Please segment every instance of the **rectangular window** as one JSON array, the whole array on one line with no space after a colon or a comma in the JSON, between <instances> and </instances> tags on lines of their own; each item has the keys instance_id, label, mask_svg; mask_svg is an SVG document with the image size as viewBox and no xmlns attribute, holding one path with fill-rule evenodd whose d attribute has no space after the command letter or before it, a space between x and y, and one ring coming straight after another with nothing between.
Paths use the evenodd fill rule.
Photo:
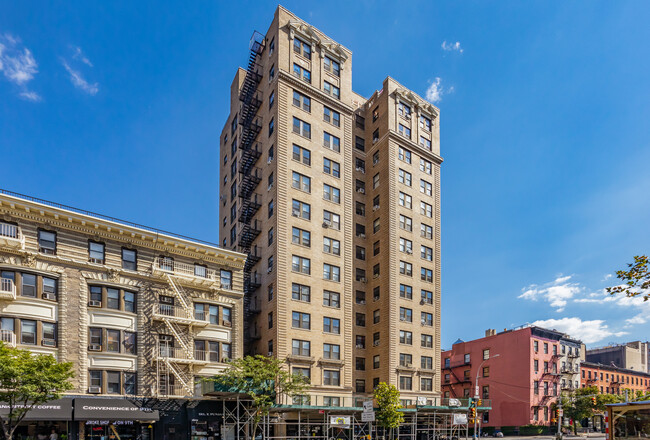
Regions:
<instances>
[{"instance_id":1,"label":"rectangular window","mask_svg":"<svg viewBox=\"0 0 650 440\"><path fill-rule=\"evenodd\" d=\"M296 63L294 63L293 66L293 74L298 78L303 80L308 83L311 83L311 72L303 67Z\"/></svg>"},{"instance_id":2,"label":"rectangular window","mask_svg":"<svg viewBox=\"0 0 650 440\"><path fill-rule=\"evenodd\" d=\"M422 158L420 160L420 171L424 172L427 174L431 175L432 173L432 163Z\"/></svg>"},{"instance_id":3,"label":"rectangular window","mask_svg":"<svg viewBox=\"0 0 650 440\"><path fill-rule=\"evenodd\" d=\"M429 247L425 246L421 246L421 258L426 260L428 261L432 261L433 251L433 249Z\"/></svg>"},{"instance_id":4,"label":"rectangular window","mask_svg":"<svg viewBox=\"0 0 650 440\"><path fill-rule=\"evenodd\" d=\"M334 344L327 344L327 343L323 345L323 358L325 359L340 360L340 345Z\"/></svg>"},{"instance_id":5,"label":"rectangular window","mask_svg":"<svg viewBox=\"0 0 650 440\"><path fill-rule=\"evenodd\" d=\"M373 177L373 189L376 189L379 185L380 181L380 177L379 173L376 173Z\"/></svg>"},{"instance_id":6,"label":"rectangular window","mask_svg":"<svg viewBox=\"0 0 650 440\"><path fill-rule=\"evenodd\" d=\"M101 351L103 343L102 332L102 328L89 328L89 351Z\"/></svg>"},{"instance_id":7,"label":"rectangular window","mask_svg":"<svg viewBox=\"0 0 650 440\"><path fill-rule=\"evenodd\" d=\"M306 220L310 220L310 205L306 203L293 199L292 202L292 215Z\"/></svg>"},{"instance_id":8,"label":"rectangular window","mask_svg":"<svg viewBox=\"0 0 650 440\"><path fill-rule=\"evenodd\" d=\"M428 118L424 116L420 116L420 128L430 132L431 130L431 123L432 125L431 119Z\"/></svg>"},{"instance_id":9,"label":"rectangular window","mask_svg":"<svg viewBox=\"0 0 650 440\"><path fill-rule=\"evenodd\" d=\"M324 107L324 115L323 117L324 121L329 123L337 127L341 126L340 125L340 113L334 110L327 107Z\"/></svg>"},{"instance_id":10,"label":"rectangular window","mask_svg":"<svg viewBox=\"0 0 650 440\"><path fill-rule=\"evenodd\" d=\"M336 99L340 99L340 88L332 84L327 81L324 81L323 89L325 93L329 94L336 98Z\"/></svg>"},{"instance_id":11,"label":"rectangular window","mask_svg":"<svg viewBox=\"0 0 650 440\"><path fill-rule=\"evenodd\" d=\"M298 356L303 356L307 357L311 356L310 347L310 342L305 340L301 340L293 339L292 342L292 354Z\"/></svg>"},{"instance_id":12,"label":"rectangular window","mask_svg":"<svg viewBox=\"0 0 650 440\"><path fill-rule=\"evenodd\" d=\"M301 245L306 247L310 247L310 235L311 235L310 231L305 230L294 227L292 227L292 243L294 244Z\"/></svg>"},{"instance_id":13,"label":"rectangular window","mask_svg":"<svg viewBox=\"0 0 650 440\"><path fill-rule=\"evenodd\" d=\"M311 192L311 178L307 176L301 174L294 171L292 174L292 187L299 190L309 193Z\"/></svg>"},{"instance_id":14,"label":"rectangular window","mask_svg":"<svg viewBox=\"0 0 650 440\"><path fill-rule=\"evenodd\" d=\"M122 248L122 268L128 270L137 271L137 251L130 249Z\"/></svg>"},{"instance_id":15,"label":"rectangular window","mask_svg":"<svg viewBox=\"0 0 650 440\"><path fill-rule=\"evenodd\" d=\"M340 189L329 185L324 183L323 188L323 198L326 200L339 204L340 202Z\"/></svg>"},{"instance_id":16,"label":"rectangular window","mask_svg":"<svg viewBox=\"0 0 650 440\"><path fill-rule=\"evenodd\" d=\"M420 214L432 218L432 205L428 204L424 202L420 202Z\"/></svg>"},{"instance_id":17,"label":"rectangular window","mask_svg":"<svg viewBox=\"0 0 650 440\"><path fill-rule=\"evenodd\" d=\"M335 255L340 255L340 241L328 237L324 237L323 240L323 252L328 253Z\"/></svg>"},{"instance_id":18,"label":"rectangular window","mask_svg":"<svg viewBox=\"0 0 650 440\"><path fill-rule=\"evenodd\" d=\"M433 380L430 378L421 378L421 383L420 387L421 391L432 391L433 387Z\"/></svg>"},{"instance_id":19,"label":"rectangular window","mask_svg":"<svg viewBox=\"0 0 650 440\"><path fill-rule=\"evenodd\" d=\"M409 164L411 164L412 155L410 151L399 146L398 151L398 156L399 160L401 160Z\"/></svg>"},{"instance_id":20,"label":"rectangular window","mask_svg":"<svg viewBox=\"0 0 650 440\"><path fill-rule=\"evenodd\" d=\"M135 292L124 291L123 296L124 307L124 311L134 313L136 313Z\"/></svg>"},{"instance_id":21,"label":"rectangular window","mask_svg":"<svg viewBox=\"0 0 650 440\"><path fill-rule=\"evenodd\" d=\"M56 324L52 323L42 322L42 346L56 346L57 339L56 332Z\"/></svg>"},{"instance_id":22,"label":"rectangular window","mask_svg":"<svg viewBox=\"0 0 650 440\"><path fill-rule=\"evenodd\" d=\"M412 354L400 353L399 358L399 365L403 367L412 367Z\"/></svg>"},{"instance_id":23,"label":"rectangular window","mask_svg":"<svg viewBox=\"0 0 650 440\"><path fill-rule=\"evenodd\" d=\"M271 119L268 125L268 135L269 137L273 134L274 130L274 118L271 118Z\"/></svg>"},{"instance_id":24,"label":"rectangular window","mask_svg":"<svg viewBox=\"0 0 650 440\"><path fill-rule=\"evenodd\" d=\"M23 273L21 276L22 280L22 296L29 297L36 297L36 275ZM13 275L10 279L14 279ZM5 278L4 276L1 278Z\"/></svg>"},{"instance_id":25,"label":"rectangular window","mask_svg":"<svg viewBox=\"0 0 650 440\"><path fill-rule=\"evenodd\" d=\"M402 124L399 124L398 127L398 132L402 135L410 139L411 137L411 129Z\"/></svg>"},{"instance_id":26,"label":"rectangular window","mask_svg":"<svg viewBox=\"0 0 650 440\"><path fill-rule=\"evenodd\" d=\"M421 334L421 347L426 348L432 348L433 346L433 339L432 335Z\"/></svg>"},{"instance_id":27,"label":"rectangular window","mask_svg":"<svg viewBox=\"0 0 650 440\"><path fill-rule=\"evenodd\" d=\"M293 117L293 132L309 139L311 139L311 125L308 123L299 119L300 118Z\"/></svg>"},{"instance_id":28,"label":"rectangular window","mask_svg":"<svg viewBox=\"0 0 650 440\"><path fill-rule=\"evenodd\" d=\"M326 306L336 308L340 308L340 294L335 292L325 290L323 293L323 305Z\"/></svg>"},{"instance_id":29,"label":"rectangular window","mask_svg":"<svg viewBox=\"0 0 650 440\"><path fill-rule=\"evenodd\" d=\"M311 60L311 45L305 42L298 38L294 37L294 41L293 45L294 49L294 53L295 53L304 57L308 59L309 60Z\"/></svg>"},{"instance_id":30,"label":"rectangular window","mask_svg":"<svg viewBox=\"0 0 650 440\"><path fill-rule=\"evenodd\" d=\"M295 300L307 302L310 302L310 286L300 284L296 283L292 283L292 299Z\"/></svg>"},{"instance_id":31,"label":"rectangular window","mask_svg":"<svg viewBox=\"0 0 650 440\"><path fill-rule=\"evenodd\" d=\"M424 281L429 282L433 282L433 274L431 269L429 269L422 267L421 270L421 280Z\"/></svg>"},{"instance_id":32,"label":"rectangular window","mask_svg":"<svg viewBox=\"0 0 650 440\"><path fill-rule=\"evenodd\" d=\"M323 372L323 376L324 380L323 384L327 386L327 385L332 386L339 386L340 384L340 372L337 370L324 370Z\"/></svg>"},{"instance_id":33,"label":"rectangular window","mask_svg":"<svg viewBox=\"0 0 650 440\"><path fill-rule=\"evenodd\" d=\"M329 333L340 334L340 320L335 318L328 317L324 317L323 320L323 331Z\"/></svg>"},{"instance_id":34,"label":"rectangular window","mask_svg":"<svg viewBox=\"0 0 650 440\"><path fill-rule=\"evenodd\" d=\"M310 276L310 259L301 256L293 255L292 258L292 271L305 274Z\"/></svg>"},{"instance_id":35,"label":"rectangular window","mask_svg":"<svg viewBox=\"0 0 650 440\"><path fill-rule=\"evenodd\" d=\"M421 290L421 302L424 304L433 304L433 292L426 290Z\"/></svg>"},{"instance_id":36,"label":"rectangular window","mask_svg":"<svg viewBox=\"0 0 650 440\"><path fill-rule=\"evenodd\" d=\"M121 344L120 337L120 331L116 330L106 329L106 350L109 352L119 353Z\"/></svg>"},{"instance_id":37,"label":"rectangular window","mask_svg":"<svg viewBox=\"0 0 650 440\"><path fill-rule=\"evenodd\" d=\"M309 112L311 111L311 99L308 97L294 90L293 93L293 105L306 111Z\"/></svg>"},{"instance_id":38,"label":"rectangular window","mask_svg":"<svg viewBox=\"0 0 650 440\"><path fill-rule=\"evenodd\" d=\"M400 314L400 321L403 322L412 322L412 310L407 308L401 307L399 312Z\"/></svg>"},{"instance_id":39,"label":"rectangular window","mask_svg":"<svg viewBox=\"0 0 650 440\"><path fill-rule=\"evenodd\" d=\"M400 262L400 274L408 276L412 276L412 264L407 262L401 261Z\"/></svg>"},{"instance_id":40,"label":"rectangular window","mask_svg":"<svg viewBox=\"0 0 650 440\"><path fill-rule=\"evenodd\" d=\"M134 355L136 354L136 333L132 332L124 331L123 334L123 343L124 353Z\"/></svg>"},{"instance_id":41,"label":"rectangular window","mask_svg":"<svg viewBox=\"0 0 650 440\"><path fill-rule=\"evenodd\" d=\"M89 370L89 386L91 387L95 387L101 390L102 386L102 371L93 370Z\"/></svg>"},{"instance_id":42,"label":"rectangular window","mask_svg":"<svg viewBox=\"0 0 650 440\"><path fill-rule=\"evenodd\" d=\"M310 330L310 314L306 313L298 312L293 311L292 314L292 327L295 328L305 329Z\"/></svg>"},{"instance_id":43,"label":"rectangular window","mask_svg":"<svg viewBox=\"0 0 650 440\"><path fill-rule=\"evenodd\" d=\"M324 69L325 71L330 73L335 76L339 77L340 75L340 64L327 56L324 56L323 62L324 64Z\"/></svg>"},{"instance_id":44,"label":"rectangular window","mask_svg":"<svg viewBox=\"0 0 650 440\"><path fill-rule=\"evenodd\" d=\"M118 310L119 310L120 296L120 291L117 289L112 288L108 288L106 289L107 293L107 308Z\"/></svg>"},{"instance_id":45,"label":"rectangular window","mask_svg":"<svg viewBox=\"0 0 650 440\"><path fill-rule=\"evenodd\" d=\"M432 239L433 230L431 226L425 224L421 224L421 231L420 236L424 238L431 239Z\"/></svg>"},{"instance_id":46,"label":"rectangular window","mask_svg":"<svg viewBox=\"0 0 650 440\"><path fill-rule=\"evenodd\" d=\"M340 215L324 210L323 213L323 226L327 228L331 228L336 230L340 230Z\"/></svg>"},{"instance_id":47,"label":"rectangular window","mask_svg":"<svg viewBox=\"0 0 650 440\"><path fill-rule=\"evenodd\" d=\"M408 186L411 186L412 178L411 173L407 172L404 170L400 168L398 171L398 182L404 184Z\"/></svg>"},{"instance_id":48,"label":"rectangular window","mask_svg":"<svg viewBox=\"0 0 650 440\"><path fill-rule=\"evenodd\" d=\"M329 133L325 132L324 131L323 145L327 148L332 150L336 152L340 152L340 138L337 137Z\"/></svg>"},{"instance_id":49,"label":"rectangular window","mask_svg":"<svg viewBox=\"0 0 650 440\"><path fill-rule=\"evenodd\" d=\"M399 243L399 248L400 252L405 252L403 253L411 254L413 253L412 248L412 241L404 238L400 236Z\"/></svg>"},{"instance_id":50,"label":"rectangular window","mask_svg":"<svg viewBox=\"0 0 650 440\"><path fill-rule=\"evenodd\" d=\"M323 168L323 172L326 174L332 175L334 177L339 178L340 176L340 164L327 158L324 158Z\"/></svg>"},{"instance_id":51,"label":"rectangular window","mask_svg":"<svg viewBox=\"0 0 650 440\"><path fill-rule=\"evenodd\" d=\"M94 263L100 264L104 264L105 260L105 244L96 242L90 241L88 242L89 250L89 262Z\"/></svg>"},{"instance_id":52,"label":"rectangular window","mask_svg":"<svg viewBox=\"0 0 650 440\"><path fill-rule=\"evenodd\" d=\"M432 145L431 140L428 139L422 136L420 136L420 146L430 151L432 150Z\"/></svg>"},{"instance_id":53,"label":"rectangular window","mask_svg":"<svg viewBox=\"0 0 650 440\"><path fill-rule=\"evenodd\" d=\"M107 388L106 392L109 394L121 394L122 390L121 389L121 373L117 371L106 371L107 384Z\"/></svg>"},{"instance_id":54,"label":"rectangular window","mask_svg":"<svg viewBox=\"0 0 650 440\"><path fill-rule=\"evenodd\" d=\"M38 230L38 236L39 252L46 254L56 254L56 234L57 233L43 230Z\"/></svg>"},{"instance_id":55,"label":"rectangular window","mask_svg":"<svg viewBox=\"0 0 650 440\"><path fill-rule=\"evenodd\" d=\"M400 333L399 340L401 344L412 345L412 333L413 332L400 330Z\"/></svg>"},{"instance_id":56,"label":"rectangular window","mask_svg":"<svg viewBox=\"0 0 650 440\"><path fill-rule=\"evenodd\" d=\"M408 376L400 376L400 390L411 390L412 388L412 377Z\"/></svg>"},{"instance_id":57,"label":"rectangular window","mask_svg":"<svg viewBox=\"0 0 650 440\"><path fill-rule=\"evenodd\" d=\"M356 326L363 327L365 327L366 323L366 315L363 313L356 313L356 320L355 322Z\"/></svg>"},{"instance_id":58,"label":"rectangular window","mask_svg":"<svg viewBox=\"0 0 650 440\"><path fill-rule=\"evenodd\" d=\"M420 192L428 196L432 196L432 184L424 180L420 180Z\"/></svg>"},{"instance_id":59,"label":"rectangular window","mask_svg":"<svg viewBox=\"0 0 650 440\"><path fill-rule=\"evenodd\" d=\"M433 358L428 356L421 356L421 368L427 370L432 370L433 368Z\"/></svg>"},{"instance_id":60,"label":"rectangular window","mask_svg":"<svg viewBox=\"0 0 650 440\"><path fill-rule=\"evenodd\" d=\"M361 151L365 151L365 141L362 137L356 136L355 139L355 148ZM357 167L357 171L362 171L358 168L360 167ZM365 173L365 168L363 170Z\"/></svg>"},{"instance_id":61,"label":"rectangular window","mask_svg":"<svg viewBox=\"0 0 650 440\"><path fill-rule=\"evenodd\" d=\"M412 286L401 284L400 285L400 297L406 299L411 300L412 298Z\"/></svg>"},{"instance_id":62,"label":"rectangular window","mask_svg":"<svg viewBox=\"0 0 650 440\"><path fill-rule=\"evenodd\" d=\"M295 160L309 166L311 165L311 154L310 150L306 149L295 144L293 144L293 149L292 156L293 160Z\"/></svg>"},{"instance_id":63,"label":"rectangular window","mask_svg":"<svg viewBox=\"0 0 650 440\"><path fill-rule=\"evenodd\" d=\"M426 326L433 326L433 316L431 313L425 312L421 312L421 325Z\"/></svg>"},{"instance_id":64,"label":"rectangular window","mask_svg":"<svg viewBox=\"0 0 650 440\"><path fill-rule=\"evenodd\" d=\"M412 197L409 195L402 192L399 192L399 196L398 201L399 205L408 209L412 209Z\"/></svg>"},{"instance_id":65,"label":"rectangular window","mask_svg":"<svg viewBox=\"0 0 650 440\"><path fill-rule=\"evenodd\" d=\"M136 373L128 372L123 373L124 390L124 394L131 395L135 395L137 387L136 377Z\"/></svg>"},{"instance_id":66,"label":"rectangular window","mask_svg":"<svg viewBox=\"0 0 650 440\"><path fill-rule=\"evenodd\" d=\"M365 369L365 358L360 357L356 357L355 362L355 370L358 371L364 371Z\"/></svg>"},{"instance_id":67,"label":"rectangular window","mask_svg":"<svg viewBox=\"0 0 650 440\"><path fill-rule=\"evenodd\" d=\"M323 266L323 279L338 282L340 281L340 268L337 266L332 265L325 263Z\"/></svg>"},{"instance_id":68,"label":"rectangular window","mask_svg":"<svg viewBox=\"0 0 650 440\"><path fill-rule=\"evenodd\" d=\"M406 216L400 214L399 217L399 224L400 228L409 232L412 232L412 219Z\"/></svg>"}]
</instances>

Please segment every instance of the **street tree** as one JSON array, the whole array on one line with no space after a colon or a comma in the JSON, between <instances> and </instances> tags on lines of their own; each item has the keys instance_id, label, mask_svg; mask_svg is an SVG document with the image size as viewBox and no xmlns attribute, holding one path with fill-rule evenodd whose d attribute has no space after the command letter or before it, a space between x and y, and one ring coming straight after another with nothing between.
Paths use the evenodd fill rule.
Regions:
<instances>
[{"instance_id":1,"label":"street tree","mask_svg":"<svg viewBox=\"0 0 650 440\"><path fill-rule=\"evenodd\" d=\"M209 380L214 381L219 389L226 391L242 393L250 397L254 412L253 419L252 438L255 438L261 421L264 416L268 415L270 410L276 402L277 397L284 396L291 398L302 395L307 387L307 379L304 375L291 374L285 366L285 362L275 358L257 355L231 360L229 366L221 375Z\"/></svg>"},{"instance_id":2,"label":"street tree","mask_svg":"<svg viewBox=\"0 0 650 440\"><path fill-rule=\"evenodd\" d=\"M74 376L71 363L60 363L52 355L36 355L26 350L10 347L0 342L0 401L8 407L8 413L0 415L0 423L5 440L12 440L14 432L30 410L37 406L61 397L62 393L73 388L70 379Z\"/></svg>"},{"instance_id":3,"label":"street tree","mask_svg":"<svg viewBox=\"0 0 650 440\"><path fill-rule=\"evenodd\" d=\"M634 297L642 295L645 302L650 299L650 264L648 256L643 255L641 256L634 256L634 263L628 263L628 270L620 270L616 272L617 278L621 280L623 284L607 288L607 292L613 295L615 294L622 293L629 297Z\"/></svg>"},{"instance_id":4,"label":"street tree","mask_svg":"<svg viewBox=\"0 0 650 440\"><path fill-rule=\"evenodd\" d=\"M610 394L600 394L597 386L589 386L591 387L579 388L572 393L562 398L562 405L565 417L572 421L574 434L577 433L577 426L583 419L592 417L598 414L602 414L606 409L605 405L622 401L622 396Z\"/></svg>"},{"instance_id":5,"label":"street tree","mask_svg":"<svg viewBox=\"0 0 650 440\"><path fill-rule=\"evenodd\" d=\"M382 381L374 390L374 398L378 409L376 412L376 417L377 423L385 429L389 429L392 437L392 433L395 428L399 427L404 420L404 414L398 410L402 408L400 401L400 393L394 385L390 385Z\"/></svg>"}]
</instances>

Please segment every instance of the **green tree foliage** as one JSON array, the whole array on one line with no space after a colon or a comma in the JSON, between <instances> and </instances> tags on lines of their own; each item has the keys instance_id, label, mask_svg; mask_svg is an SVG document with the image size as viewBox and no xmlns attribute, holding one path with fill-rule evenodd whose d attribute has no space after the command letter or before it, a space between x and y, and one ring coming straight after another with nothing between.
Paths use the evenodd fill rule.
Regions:
<instances>
[{"instance_id":1,"label":"green tree foliage","mask_svg":"<svg viewBox=\"0 0 650 440\"><path fill-rule=\"evenodd\" d=\"M400 393L394 385L389 385L382 381L374 390L374 398L378 409L376 413L376 419L379 425L388 429L398 428L404 420L403 413L398 410L401 408L400 399Z\"/></svg>"},{"instance_id":2,"label":"green tree foliage","mask_svg":"<svg viewBox=\"0 0 650 440\"><path fill-rule=\"evenodd\" d=\"M28 411L41 404L60 398L62 393L73 388L70 379L74 376L71 363L59 363L52 355L35 355L28 351L16 348L12 348L0 343L0 401L8 406L9 410L8 414L0 417L0 424L6 440L12 440L14 431L24 418Z\"/></svg>"},{"instance_id":3,"label":"green tree foliage","mask_svg":"<svg viewBox=\"0 0 650 440\"><path fill-rule=\"evenodd\" d=\"M228 368L219 376L212 379L218 387L233 392L245 394L251 398L255 412L254 415L253 438L255 438L262 417L267 415L272 407L276 402L276 397L284 395L290 398L297 396L306 390L307 378L301 375L293 375L285 368L284 361L274 358L257 355L255 356L246 356L245 358L232 360Z\"/></svg>"},{"instance_id":4,"label":"green tree foliage","mask_svg":"<svg viewBox=\"0 0 650 440\"><path fill-rule=\"evenodd\" d=\"M624 284L617 286L607 288L608 293L612 294L623 293L630 297L634 297L642 294L645 302L650 299L650 273L649 260L648 256L642 256L634 256L634 263L628 263L628 270L620 270L616 272L617 278L621 280Z\"/></svg>"},{"instance_id":5,"label":"green tree foliage","mask_svg":"<svg viewBox=\"0 0 650 440\"><path fill-rule=\"evenodd\" d=\"M605 405L620 402L624 400L624 396L609 394L600 394L597 386L590 386L592 387L579 388L572 393L562 398L562 404L564 411L564 417L573 421L574 434L576 432L577 424L584 419L604 412L606 408ZM596 401L594 405L593 397Z\"/></svg>"}]
</instances>

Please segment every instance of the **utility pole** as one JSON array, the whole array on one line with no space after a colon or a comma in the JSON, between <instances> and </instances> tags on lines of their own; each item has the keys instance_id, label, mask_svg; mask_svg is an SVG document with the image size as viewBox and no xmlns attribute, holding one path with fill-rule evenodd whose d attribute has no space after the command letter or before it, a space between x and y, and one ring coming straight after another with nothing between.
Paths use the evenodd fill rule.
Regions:
<instances>
[{"instance_id":1,"label":"utility pole","mask_svg":"<svg viewBox=\"0 0 650 440\"><path fill-rule=\"evenodd\" d=\"M562 404L562 399L561 392L558 400L557 413L558 418L557 416L558 423L556 439L558 440L562 440L561 424L563 415Z\"/></svg>"}]
</instances>

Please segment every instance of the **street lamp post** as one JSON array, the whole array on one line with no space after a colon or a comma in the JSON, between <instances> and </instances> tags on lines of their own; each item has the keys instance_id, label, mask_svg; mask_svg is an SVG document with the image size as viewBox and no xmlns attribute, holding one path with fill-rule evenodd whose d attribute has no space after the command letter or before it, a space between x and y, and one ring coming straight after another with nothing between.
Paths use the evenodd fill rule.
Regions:
<instances>
[{"instance_id":1,"label":"street lamp post","mask_svg":"<svg viewBox=\"0 0 650 440\"><path fill-rule=\"evenodd\" d=\"M474 398L477 403L479 399L479 384L478 386L479 373L483 370L481 370L484 363L491 358L495 358L500 356L500 354L495 354L489 358L482 361L479 366L477 370L475 381L475 394ZM476 415L474 419L474 437L478 438L479 436L477 431L478 419L478 402L477 404L476 411Z\"/></svg>"}]
</instances>

